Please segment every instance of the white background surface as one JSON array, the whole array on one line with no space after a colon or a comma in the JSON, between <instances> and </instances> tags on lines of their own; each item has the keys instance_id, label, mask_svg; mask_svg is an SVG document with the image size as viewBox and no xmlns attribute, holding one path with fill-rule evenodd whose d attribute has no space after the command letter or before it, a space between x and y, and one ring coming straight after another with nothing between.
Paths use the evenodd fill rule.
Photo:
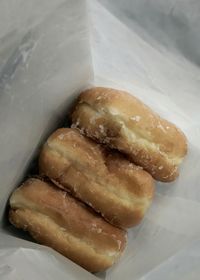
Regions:
<instances>
[{"instance_id":1,"label":"white background surface","mask_svg":"<svg viewBox=\"0 0 200 280\"><path fill-rule=\"evenodd\" d=\"M183 279L187 280L199 279L200 247L200 190L199 186L200 176L199 170L200 162L200 93L200 73L199 69L200 59L199 43L200 39L200 2L196 0L163 0L117 1L105 0L97 2L94 0L85 2L80 0L47 1L3 0L0 4L0 152L0 203L2 214L11 191L16 187L23 176L30 161L37 148L45 138L67 114L67 108L80 90L92 84L122 88L137 96L161 115L178 125L187 134L189 145L189 153L181 168L181 175L176 182L169 184L158 184L154 202L141 225L129 231L129 243L126 251L120 262L100 276L110 280L147 280L166 279L174 280ZM0 279L36 279L63 279L94 279L96 278L51 250L12 236L6 225L2 223L0 234Z\"/></svg>"}]
</instances>

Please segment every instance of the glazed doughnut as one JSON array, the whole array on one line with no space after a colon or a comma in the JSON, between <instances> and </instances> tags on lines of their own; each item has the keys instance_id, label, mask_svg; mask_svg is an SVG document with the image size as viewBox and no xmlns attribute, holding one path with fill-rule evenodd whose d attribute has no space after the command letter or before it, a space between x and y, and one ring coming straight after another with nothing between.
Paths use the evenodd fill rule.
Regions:
<instances>
[{"instance_id":1,"label":"glazed doughnut","mask_svg":"<svg viewBox=\"0 0 200 280\"><path fill-rule=\"evenodd\" d=\"M154 189L154 185L153 178L147 172L131 163L120 154L116 152L107 151L102 147L91 140L81 135L77 129L61 128L56 131L52 134L44 145L39 158L39 166L40 174L47 176L56 184L87 204L102 215L105 219L114 225L124 228L128 228L137 224L141 221L152 200Z\"/></svg>"},{"instance_id":2,"label":"glazed doughnut","mask_svg":"<svg viewBox=\"0 0 200 280\"><path fill-rule=\"evenodd\" d=\"M126 232L109 224L99 215L87 206L70 196L70 195L49 183L37 179L31 178L24 183L21 187L14 191L10 199L10 204L9 219L12 224L17 227L27 231L32 235L34 239L40 243L51 247L73 261L89 271L95 272L104 270L112 265L119 257L125 248L126 242Z\"/></svg>"},{"instance_id":3,"label":"glazed doughnut","mask_svg":"<svg viewBox=\"0 0 200 280\"><path fill-rule=\"evenodd\" d=\"M72 116L73 127L79 128L82 133L100 143L103 143L126 154L130 160L142 167L152 175L157 180L167 182L175 180L178 175L178 167L187 151L187 147L186 138L182 132L173 124L162 118L139 100L126 92L109 88L97 87L85 91L80 96Z\"/></svg>"}]
</instances>

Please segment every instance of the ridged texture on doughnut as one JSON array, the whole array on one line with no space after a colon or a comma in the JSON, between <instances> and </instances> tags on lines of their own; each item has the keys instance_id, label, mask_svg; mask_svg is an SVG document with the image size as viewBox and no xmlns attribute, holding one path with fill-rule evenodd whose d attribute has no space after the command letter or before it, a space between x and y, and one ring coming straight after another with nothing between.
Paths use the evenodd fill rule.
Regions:
<instances>
[{"instance_id":1,"label":"ridged texture on doughnut","mask_svg":"<svg viewBox=\"0 0 200 280\"><path fill-rule=\"evenodd\" d=\"M178 166L182 161L187 151L187 145L185 136L175 125L163 119L139 100L126 92L102 87L97 87L85 91L80 96L72 116L73 127L79 128L83 134L101 143L107 144L111 148L115 148L128 155L133 162L141 166L151 174L157 180L166 182L175 180L178 175Z\"/></svg>"},{"instance_id":2,"label":"ridged texture on doughnut","mask_svg":"<svg viewBox=\"0 0 200 280\"><path fill-rule=\"evenodd\" d=\"M49 183L44 182L38 179L29 179L19 188L13 193L10 199L10 206L9 219L12 224L27 231L32 235L34 239L43 244L51 247L89 271L94 272L104 270L112 265L118 259L125 247L126 243L126 232L107 223L100 215L95 213L92 209L73 198L68 194Z\"/></svg>"},{"instance_id":3,"label":"ridged texture on doughnut","mask_svg":"<svg viewBox=\"0 0 200 280\"><path fill-rule=\"evenodd\" d=\"M152 200L154 189L154 183L152 178L147 172L131 163L117 152L105 151L102 147L89 139L81 135L76 129L62 128L53 133L49 138L45 144L40 155L39 164L40 174L45 175L52 179L55 184L69 191L75 196L93 208L103 216L107 220L111 223L120 227L125 228L133 226L139 223L143 217Z\"/></svg>"}]
</instances>

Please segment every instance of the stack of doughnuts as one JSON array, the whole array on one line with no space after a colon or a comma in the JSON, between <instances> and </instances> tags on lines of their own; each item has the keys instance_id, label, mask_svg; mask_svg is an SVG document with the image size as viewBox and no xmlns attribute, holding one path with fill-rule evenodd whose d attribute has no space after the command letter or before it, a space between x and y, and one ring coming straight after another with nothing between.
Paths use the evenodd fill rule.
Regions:
<instances>
[{"instance_id":1,"label":"stack of doughnuts","mask_svg":"<svg viewBox=\"0 0 200 280\"><path fill-rule=\"evenodd\" d=\"M154 193L154 179L165 182L170 182L178 176L178 167L186 153L187 149L186 139L184 135L176 126L161 118L139 100L125 92L106 88L94 88L85 91L79 97L71 116L72 123L71 128L61 128L57 130L48 138L41 151L39 158L39 165L40 179L36 178L29 179L11 195L10 202L9 220L15 226L27 231L40 243L51 247L89 271L94 272L105 270L118 260L126 245L126 229L137 225L143 218L152 201Z\"/></svg>"}]
</instances>

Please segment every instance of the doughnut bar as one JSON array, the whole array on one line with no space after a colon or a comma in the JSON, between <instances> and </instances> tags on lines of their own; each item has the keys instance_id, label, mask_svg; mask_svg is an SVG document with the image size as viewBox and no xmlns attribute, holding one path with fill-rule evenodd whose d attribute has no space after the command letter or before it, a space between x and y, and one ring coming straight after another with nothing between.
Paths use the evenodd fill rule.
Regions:
<instances>
[{"instance_id":1,"label":"doughnut bar","mask_svg":"<svg viewBox=\"0 0 200 280\"><path fill-rule=\"evenodd\" d=\"M126 92L109 88L97 87L85 91L80 96L74 110L72 117L72 127L79 128L82 133L100 143L104 143L111 148L117 149L127 155L131 161L138 165L143 167L147 171L158 181L169 182L175 180L178 175L178 167L187 151L187 147L186 138L182 132L173 124L162 118L139 100Z\"/></svg>"},{"instance_id":2,"label":"doughnut bar","mask_svg":"<svg viewBox=\"0 0 200 280\"><path fill-rule=\"evenodd\" d=\"M74 196L90 206L112 224L122 228L126 228L131 227L139 223L143 217L151 202L154 192L154 185L153 178L145 171L141 168L134 165L124 158L120 153L112 151L108 151L104 148L86 137L81 135L78 130L70 128L61 128L54 132L48 139L44 145L39 158L39 167L40 175L49 177L56 185L68 191Z\"/></svg>"},{"instance_id":3,"label":"doughnut bar","mask_svg":"<svg viewBox=\"0 0 200 280\"><path fill-rule=\"evenodd\" d=\"M70 195L49 183L37 179L31 178L24 183L21 187L14 191L10 199L9 221L15 226L29 232L35 240L54 249L81 266L87 270L93 272L101 271L111 266L119 257L125 248L126 242L126 231L113 226L108 223L99 215L87 206L70 196Z\"/></svg>"}]
</instances>

